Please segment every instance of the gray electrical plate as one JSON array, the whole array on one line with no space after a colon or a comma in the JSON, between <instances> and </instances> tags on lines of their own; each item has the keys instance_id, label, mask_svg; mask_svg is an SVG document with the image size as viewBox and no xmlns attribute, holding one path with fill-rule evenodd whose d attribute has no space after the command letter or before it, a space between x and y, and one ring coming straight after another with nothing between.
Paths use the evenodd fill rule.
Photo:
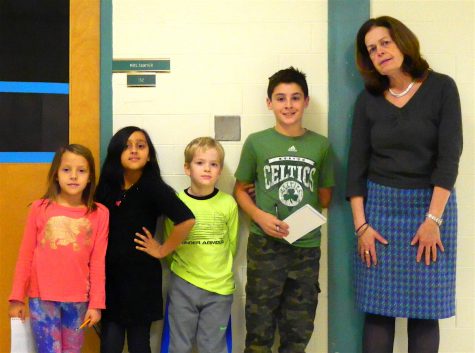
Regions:
<instances>
[{"instance_id":1,"label":"gray electrical plate","mask_svg":"<svg viewBox=\"0 0 475 353\"><path fill-rule=\"evenodd\" d=\"M219 141L241 141L241 131L240 116L226 115L220 116L215 116L215 139Z\"/></svg>"}]
</instances>

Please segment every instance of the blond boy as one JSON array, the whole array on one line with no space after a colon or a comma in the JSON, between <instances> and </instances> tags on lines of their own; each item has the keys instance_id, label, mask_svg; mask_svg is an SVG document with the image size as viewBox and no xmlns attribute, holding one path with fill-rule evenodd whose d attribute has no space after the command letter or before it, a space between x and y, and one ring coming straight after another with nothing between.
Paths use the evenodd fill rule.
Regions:
<instances>
[{"instance_id":1,"label":"blond boy","mask_svg":"<svg viewBox=\"0 0 475 353\"><path fill-rule=\"evenodd\" d=\"M170 279L168 316L170 327L170 353L190 353L195 339L199 353L215 352L220 353L227 353L226 334L235 287L232 266L237 247L238 221L238 207L232 196L217 189L216 184L223 169L224 151L220 143L209 137L199 137L190 142L185 150L185 172L190 178L190 186L179 193L179 197L194 213L196 222L190 234L169 258L171 273ZM169 234L173 226L172 221L166 220L165 233Z\"/></svg>"}]
</instances>

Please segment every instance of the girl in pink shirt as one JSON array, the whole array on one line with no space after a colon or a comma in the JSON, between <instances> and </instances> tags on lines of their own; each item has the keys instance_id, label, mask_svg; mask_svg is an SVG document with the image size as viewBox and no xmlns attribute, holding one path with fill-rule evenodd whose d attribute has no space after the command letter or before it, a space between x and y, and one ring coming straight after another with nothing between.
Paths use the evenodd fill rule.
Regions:
<instances>
[{"instance_id":1,"label":"girl in pink shirt","mask_svg":"<svg viewBox=\"0 0 475 353\"><path fill-rule=\"evenodd\" d=\"M29 296L30 319L38 353L57 353L64 352L79 353L83 342L83 332L77 328L87 320L89 328L101 319L101 309L105 309L105 274L104 265L108 234L108 211L106 207L93 201L95 186L95 173L94 160L90 150L81 145L72 144L58 150L55 155L48 174L48 189L42 198L32 203L24 233L16 268L9 306L9 317L25 318L25 297Z\"/></svg>"}]
</instances>

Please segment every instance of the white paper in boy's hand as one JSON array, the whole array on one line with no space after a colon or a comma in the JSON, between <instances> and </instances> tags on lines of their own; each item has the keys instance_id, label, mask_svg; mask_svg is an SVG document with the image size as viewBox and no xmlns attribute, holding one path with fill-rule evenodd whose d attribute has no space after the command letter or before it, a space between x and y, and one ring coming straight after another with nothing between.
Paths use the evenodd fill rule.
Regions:
<instances>
[{"instance_id":1,"label":"white paper in boy's hand","mask_svg":"<svg viewBox=\"0 0 475 353\"><path fill-rule=\"evenodd\" d=\"M289 234L283 238L291 244L302 237L310 232L315 229L326 223L326 219L323 215L310 205L307 204L302 207L283 220L289 227Z\"/></svg>"},{"instance_id":2,"label":"white paper in boy's hand","mask_svg":"<svg viewBox=\"0 0 475 353\"><path fill-rule=\"evenodd\" d=\"M35 353L36 351L32 334L31 329L30 322L28 318L23 321L18 318L11 318L11 353Z\"/></svg>"}]
</instances>

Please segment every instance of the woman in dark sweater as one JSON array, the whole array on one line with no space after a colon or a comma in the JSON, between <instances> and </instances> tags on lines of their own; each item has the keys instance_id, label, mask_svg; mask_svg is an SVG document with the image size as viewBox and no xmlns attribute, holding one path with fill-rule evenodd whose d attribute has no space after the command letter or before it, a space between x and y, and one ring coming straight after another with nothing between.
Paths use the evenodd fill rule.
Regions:
<instances>
[{"instance_id":1,"label":"woman in dark sweater","mask_svg":"<svg viewBox=\"0 0 475 353\"><path fill-rule=\"evenodd\" d=\"M362 25L356 39L356 57L358 68L364 79L366 89L360 94L355 107L349 158L347 195L351 203L357 243L355 262L356 297L359 308L366 313L363 342L363 352L393 352L395 317L408 317L409 353L438 352L439 340L438 319L450 317L455 314L455 273L457 218L456 201L454 189L462 147L462 128L459 96L455 83L450 77L431 71L426 61L420 56L418 39L406 26L396 19L387 16L369 20Z\"/></svg>"},{"instance_id":2,"label":"woman in dark sweater","mask_svg":"<svg viewBox=\"0 0 475 353\"><path fill-rule=\"evenodd\" d=\"M157 218L163 214L172 220L175 224L173 235L162 245L156 244L156 250L163 258L173 251L187 235L194 224L194 217L190 210L180 201L173 190L162 180L154 147L146 130L131 126L119 130L112 138L109 144L107 156L103 165L96 193L96 200L108 207L110 214L110 226L109 241L106 258L106 308L102 316L101 353L122 353L126 333L129 353L143 353L150 352L150 327L152 322L163 318L162 285L162 273L160 261L137 249L134 240L136 233L155 233Z\"/></svg>"}]
</instances>

